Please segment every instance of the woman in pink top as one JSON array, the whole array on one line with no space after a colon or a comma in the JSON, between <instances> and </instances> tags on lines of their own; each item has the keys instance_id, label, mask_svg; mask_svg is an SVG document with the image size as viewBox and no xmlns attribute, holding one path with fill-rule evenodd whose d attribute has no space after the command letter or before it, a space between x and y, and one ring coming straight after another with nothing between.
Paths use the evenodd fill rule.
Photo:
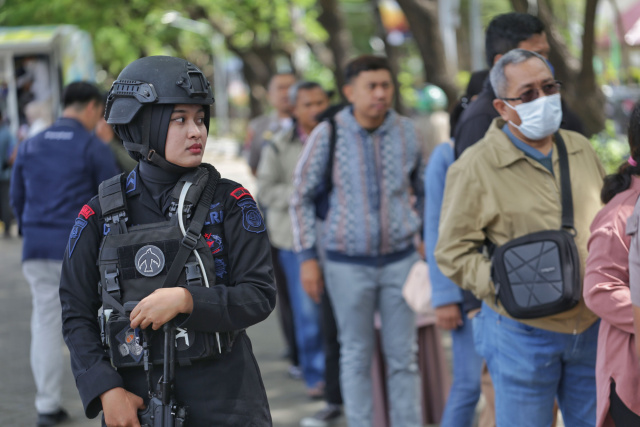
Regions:
<instances>
[{"instance_id":1,"label":"woman in pink top","mask_svg":"<svg viewBox=\"0 0 640 427\"><path fill-rule=\"evenodd\" d=\"M586 264L584 284L584 296L587 306L602 319L599 331L596 367L597 402L597 426L640 426L640 366L636 352L631 295L629 284L629 250L631 237L626 234L627 220L632 213L640 192L640 168L638 164L640 157L640 105L636 104L631 116L628 137L632 156L620 168L617 173L606 177L601 196L602 200L606 205L595 218L591 226L591 235L588 245L589 253Z\"/></svg>"}]
</instances>

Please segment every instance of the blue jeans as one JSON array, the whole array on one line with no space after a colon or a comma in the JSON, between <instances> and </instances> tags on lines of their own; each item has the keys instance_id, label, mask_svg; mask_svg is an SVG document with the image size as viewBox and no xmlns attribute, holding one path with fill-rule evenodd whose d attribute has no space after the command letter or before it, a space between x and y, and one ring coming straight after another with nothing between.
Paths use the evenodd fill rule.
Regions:
<instances>
[{"instance_id":1,"label":"blue jeans","mask_svg":"<svg viewBox=\"0 0 640 427\"><path fill-rule=\"evenodd\" d=\"M476 352L473 340L473 329L471 322L463 312L463 326L451 331L452 345L453 382L447 400L440 427L471 427L475 416L475 410L481 391L481 379L483 360Z\"/></svg>"},{"instance_id":2,"label":"blue jeans","mask_svg":"<svg viewBox=\"0 0 640 427\"><path fill-rule=\"evenodd\" d=\"M300 281L300 270L298 261L294 252L280 249L278 255L287 280L287 287L289 294L295 332L295 337L299 360L305 382L308 387L313 387L324 380L324 362L323 339L320 320L320 306L314 302L305 292Z\"/></svg>"},{"instance_id":3,"label":"blue jeans","mask_svg":"<svg viewBox=\"0 0 640 427\"><path fill-rule=\"evenodd\" d=\"M486 359L495 390L496 422L498 427L508 426L533 427L550 426L552 421L552 409L556 396L566 425L571 427L584 426L595 426L596 397L595 366L599 321L580 334L573 335L553 332L529 326L515 320L502 316L483 303L482 311L473 319L474 339L478 353Z\"/></svg>"},{"instance_id":4,"label":"blue jeans","mask_svg":"<svg viewBox=\"0 0 640 427\"><path fill-rule=\"evenodd\" d=\"M419 377L416 359L417 349L415 315L402 297L402 287L411 267L419 258L417 254L413 254L398 261L381 266L371 266L326 260L325 280L333 306L338 328L338 338L341 346L340 357L340 378L347 420L350 427L372 426L372 391L371 366L375 343L374 324L374 315L377 310L381 318L381 333L382 348L387 366L387 382L391 424L395 427L416 427L421 425Z\"/></svg>"}]
</instances>

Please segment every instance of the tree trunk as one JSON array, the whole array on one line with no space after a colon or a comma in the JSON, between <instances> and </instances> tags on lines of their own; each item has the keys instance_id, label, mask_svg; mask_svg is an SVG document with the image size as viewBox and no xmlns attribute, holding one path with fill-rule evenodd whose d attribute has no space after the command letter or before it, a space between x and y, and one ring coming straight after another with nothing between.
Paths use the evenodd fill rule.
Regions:
<instances>
[{"instance_id":1,"label":"tree trunk","mask_svg":"<svg viewBox=\"0 0 640 427\"><path fill-rule=\"evenodd\" d=\"M291 56L289 52L285 52L275 49L272 44L259 45L254 42L251 46L241 48L233 44L231 34L227 33L216 17L210 16L204 8L198 6L187 9L190 18L195 20L202 19L206 19L215 31L224 36L225 44L226 48L240 58L243 64L242 70L243 76L250 89L250 117L255 117L263 113L264 109L261 99L266 99L266 89L270 79L276 70L275 63L275 59L278 54L283 54L290 60ZM277 39L277 33L270 38Z\"/></svg>"},{"instance_id":2,"label":"tree trunk","mask_svg":"<svg viewBox=\"0 0 640 427\"><path fill-rule=\"evenodd\" d=\"M555 71L555 76L565 84L565 89L569 89L574 83L580 68L580 61L572 55L562 36L555 25L553 15L547 4L541 0L539 3L539 18L544 24L546 33L550 48L549 60L553 64ZM570 104L573 102L568 100Z\"/></svg>"},{"instance_id":3,"label":"tree trunk","mask_svg":"<svg viewBox=\"0 0 640 427\"><path fill-rule=\"evenodd\" d=\"M621 70L619 74L619 80L623 83L630 83L630 78L629 73L630 69L629 46L625 39L624 27L621 12L616 0L610 0L609 2L613 8L616 20L616 35L618 38L620 46L621 60Z\"/></svg>"},{"instance_id":4,"label":"tree trunk","mask_svg":"<svg viewBox=\"0 0 640 427\"><path fill-rule=\"evenodd\" d=\"M373 10L375 18L377 30L377 36L384 40L385 52L392 70L392 76L396 91L396 95L394 99L394 107L396 111L403 115L407 115L407 110L402 102L402 98L399 93L399 84L397 78L399 71L399 58L400 54L399 49L386 41L386 32L383 24L378 5L378 0L370 0L370 5Z\"/></svg>"},{"instance_id":5,"label":"tree trunk","mask_svg":"<svg viewBox=\"0 0 640 427\"><path fill-rule=\"evenodd\" d=\"M603 129L605 119L603 106L605 101L604 95L596 82L593 66L595 39L595 18L598 0L586 0L584 20L584 30L582 38L582 56L580 60L572 56L562 36L558 31L554 21L554 17L547 1L539 0L538 5L539 17L545 25L546 33L551 49L549 58L555 69L556 77L564 83L563 98L582 120L587 135L591 135Z\"/></svg>"},{"instance_id":6,"label":"tree trunk","mask_svg":"<svg viewBox=\"0 0 640 427\"><path fill-rule=\"evenodd\" d=\"M589 135L599 132L604 128L605 120L604 107L606 99L601 89L597 84L595 74L593 67L593 60L595 48L595 22L598 0L587 0L585 6L584 32L582 39L583 50L582 51L582 66L579 74L577 83L574 88L575 91L574 96L575 101L573 107L578 115L582 118L586 130Z\"/></svg>"},{"instance_id":7,"label":"tree trunk","mask_svg":"<svg viewBox=\"0 0 640 427\"><path fill-rule=\"evenodd\" d=\"M450 106L454 105L459 96L458 89L453 76L453 70L448 69L447 63L439 27L438 12L438 0L397 0L407 19L418 48L421 55L425 72L425 80L438 86L443 89L447 96Z\"/></svg>"},{"instance_id":8,"label":"tree trunk","mask_svg":"<svg viewBox=\"0 0 640 427\"><path fill-rule=\"evenodd\" d=\"M545 25L545 31L550 47L549 59L555 70L555 76L564 83L562 97L582 121L587 135L591 135L603 129L605 119L603 106L605 101L604 95L596 82L593 66L595 35L595 17L598 0L586 0L585 7L584 30L582 40L582 56L580 61L572 55L563 37L559 32L555 23L555 19L548 0L537 0L538 16ZM528 12L528 0L511 0L511 4L516 11L523 13Z\"/></svg>"},{"instance_id":9,"label":"tree trunk","mask_svg":"<svg viewBox=\"0 0 640 427\"><path fill-rule=\"evenodd\" d=\"M343 68L353 55L353 48L351 36L344 24L344 20L340 11L337 0L319 0L319 4L321 8L321 12L318 17L318 21L325 29L329 36L328 41L328 45L333 54L334 62L334 74L337 88L343 100L345 100L341 90L345 83Z\"/></svg>"},{"instance_id":10,"label":"tree trunk","mask_svg":"<svg viewBox=\"0 0 640 427\"><path fill-rule=\"evenodd\" d=\"M258 116L264 112L264 106L260 99L266 99L266 89L273 71L271 66L262 59L259 55L254 52L245 52L235 49L229 48L243 61L242 73L250 89L250 117L254 117Z\"/></svg>"},{"instance_id":11,"label":"tree trunk","mask_svg":"<svg viewBox=\"0 0 640 427\"><path fill-rule=\"evenodd\" d=\"M513 8L515 12L522 13L527 13L528 11L529 5L528 0L511 0L511 3Z\"/></svg>"}]
</instances>

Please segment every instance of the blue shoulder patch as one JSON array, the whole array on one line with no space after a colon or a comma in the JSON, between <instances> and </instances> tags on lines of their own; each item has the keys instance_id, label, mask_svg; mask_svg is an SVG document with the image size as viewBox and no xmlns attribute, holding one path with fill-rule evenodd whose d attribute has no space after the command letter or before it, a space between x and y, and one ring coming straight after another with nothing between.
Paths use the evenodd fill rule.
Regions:
<instances>
[{"instance_id":1,"label":"blue shoulder patch","mask_svg":"<svg viewBox=\"0 0 640 427\"><path fill-rule=\"evenodd\" d=\"M210 233L203 233L204 236L211 251L212 255L215 255L221 252L224 248L223 242L221 236Z\"/></svg>"},{"instance_id":2,"label":"blue shoulder patch","mask_svg":"<svg viewBox=\"0 0 640 427\"><path fill-rule=\"evenodd\" d=\"M72 254L78 240L83 230L89 222L83 219L78 217L75 221L75 223L71 231L69 239L68 248L68 253L69 259Z\"/></svg>"},{"instance_id":3,"label":"blue shoulder patch","mask_svg":"<svg viewBox=\"0 0 640 427\"><path fill-rule=\"evenodd\" d=\"M136 171L135 169L131 171L127 177L126 184L126 193L128 193L135 190L137 186L137 176Z\"/></svg>"},{"instance_id":4,"label":"blue shoulder patch","mask_svg":"<svg viewBox=\"0 0 640 427\"><path fill-rule=\"evenodd\" d=\"M215 264L216 272L215 271L216 276L222 279L227 272L226 269L226 264L224 260L219 258L215 258L214 260Z\"/></svg>"},{"instance_id":5,"label":"blue shoulder patch","mask_svg":"<svg viewBox=\"0 0 640 427\"><path fill-rule=\"evenodd\" d=\"M251 198L245 198L238 201L237 205L241 207L243 216L243 226L247 231L255 233L261 233L265 231L266 227L264 221L255 201Z\"/></svg>"}]
</instances>

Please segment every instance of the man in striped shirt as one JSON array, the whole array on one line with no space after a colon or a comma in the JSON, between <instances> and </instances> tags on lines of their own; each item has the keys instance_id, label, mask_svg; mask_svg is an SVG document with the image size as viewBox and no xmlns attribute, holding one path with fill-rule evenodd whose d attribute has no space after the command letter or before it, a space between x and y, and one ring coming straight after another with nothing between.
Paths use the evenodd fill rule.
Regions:
<instances>
[{"instance_id":1,"label":"man in striped shirt","mask_svg":"<svg viewBox=\"0 0 640 427\"><path fill-rule=\"evenodd\" d=\"M301 263L301 283L310 295L322 293L325 285L317 258L316 246L327 252L324 274L330 298L334 308L341 345L341 384L349 426L368 426L372 424L371 362L374 349L374 312L380 312L382 345L388 369L388 386L392 426L420 426L421 422L418 385L419 381L415 351L416 345L415 316L403 298L402 287L411 267L420 257L415 248L415 237L420 234L422 217L418 210L422 205L424 191L421 180L421 146L411 122L391 109L394 91L391 69L386 59L374 56L362 56L350 61L345 70L347 83L342 90L351 104L336 114L335 149L330 163L331 125L327 121L318 125L309 137L295 171L291 210L295 248ZM316 241L316 218L314 201L318 187L326 181L326 171L329 163L331 167L332 188L329 197L329 207L320 241Z\"/></svg>"}]
</instances>

